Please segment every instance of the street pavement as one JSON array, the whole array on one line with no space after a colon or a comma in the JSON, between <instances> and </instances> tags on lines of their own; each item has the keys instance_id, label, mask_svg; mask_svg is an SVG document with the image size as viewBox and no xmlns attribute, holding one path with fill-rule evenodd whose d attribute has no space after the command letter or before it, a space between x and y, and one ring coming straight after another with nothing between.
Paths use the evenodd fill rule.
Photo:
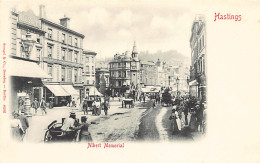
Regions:
<instances>
[{"instance_id":1,"label":"street pavement","mask_svg":"<svg viewBox=\"0 0 260 163\"><path fill-rule=\"evenodd\" d=\"M111 116L112 117L117 120L119 118L126 122L125 119L122 119L122 115L125 115L132 118L127 120L131 122L132 121L131 125L133 125L135 122L138 126L139 119L138 121L138 115L141 114L142 110L136 109L136 107L132 108L122 108L121 105L121 101L120 103L118 99L114 99L116 100L110 102L110 108L108 111L108 115L105 115L103 109L100 116L95 116L90 113L92 112L88 112L87 119L88 123L94 122L94 124L91 124L89 130L92 135L94 142L95 140L100 141L104 141L99 137L103 137L104 139L108 139L108 137L103 135L110 135L111 137L111 132L116 128L117 124L113 124L112 121L110 123L106 122L103 125L104 120L108 120ZM76 117L80 119L80 117L84 115L82 110L78 109L79 108L61 107L55 107L52 109L47 109L47 115L42 115L40 110L38 110L38 113L29 118L29 122L30 126L27 131L27 134L23 141L33 143L43 142L44 135L47 127L50 123L56 120L61 123L62 118L66 118L69 117L70 112L73 111L76 113ZM109 134L104 134L106 129L110 129ZM122 125L119 125L123 128L127 128ZM133 112L132 115L128 113ZM138 102L135 104L138 105Z\"/></svg>"},{"instance_id":2,"label":"street pavement","mask_svg":"<svg viewBox=\"0 0 260 163\"><path fill-rule=\"evenodd\" d=\"M160 140L160 136L158 132L158 130L156 126L156 117L159 113L160 112L160 108L157 104L157 107L153 108L152 109L152 104L150 100L147 104L147 109L144 113L143 117L141 118L141 122L139 126L139 132L138 130L137 140L140 141L158 141Z\"/></svg>"},{"instance_id":3,"label":"street pavement","mask_svg":"<svg viewBox=\"0 0 260 163\"><path fill-rule=\"evenodd\" d=\"M87 122L90 124L89 131L91 134L94 142L98 142L135 141L190 141L194 140L195 141L199 140L204 136L198 132L190 132L186 130L177 134L173 135L170 126L170 122L169 117L171 114L172 107L163 107L159 104L153 109L151 101L144 103L136 102L135 107L131 108L122 108L121 103L116 98L110 102L110 108L108 111L108 115L105 115L103 109L100 116L93 116L90 111L87 116ZM34 143L38 143L43 142L45 132L48 125L55 120L61 122L62 118L67 118L72 110L76 113L76 117L80 119L80 117L84 115L82 110L78 108L62 107L55 107L52 109L47 109L47 115L42 116L40 110L38 110L38 114L33 116L29 120L30 126L27 131L27 134L24 140L25 142ZM187 118L190 119L190 114Z\"/></svg>"}]
</instances>

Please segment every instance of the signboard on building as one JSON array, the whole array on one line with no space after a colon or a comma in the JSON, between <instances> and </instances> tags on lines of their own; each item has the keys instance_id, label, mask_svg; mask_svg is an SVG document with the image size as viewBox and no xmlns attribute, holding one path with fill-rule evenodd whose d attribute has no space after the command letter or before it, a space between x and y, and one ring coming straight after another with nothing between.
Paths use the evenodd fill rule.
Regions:
<instances>
[{"instance_id":1,"label":"signboard on building","mask_svg":"<svg viewBox=\"0 0 260 163\"><path fill-rule=\"evenodd\" d=\"M25 12L20 12L18 18L18 22L24 23L30 25L34 27L41 28L41 23L39 17L34 14L32 10L29 10Z\"/></svg>"}]
</instances>

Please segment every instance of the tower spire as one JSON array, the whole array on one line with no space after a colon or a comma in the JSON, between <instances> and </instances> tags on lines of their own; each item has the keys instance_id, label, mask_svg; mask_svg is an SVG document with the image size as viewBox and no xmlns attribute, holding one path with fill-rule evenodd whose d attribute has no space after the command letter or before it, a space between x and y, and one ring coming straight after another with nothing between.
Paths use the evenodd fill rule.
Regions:
<instances>
[{"instance_id":1,"label":"tower spire","mask_svg":"<svg viewBox=\"0 0 260 163\"><path fill-rule=\"evenodd\" d=\"M133 49L132 54L132 58L137 58L138 60L138 54L136 46L136 41L134 41Z\"/></svg>"}]
</instances>

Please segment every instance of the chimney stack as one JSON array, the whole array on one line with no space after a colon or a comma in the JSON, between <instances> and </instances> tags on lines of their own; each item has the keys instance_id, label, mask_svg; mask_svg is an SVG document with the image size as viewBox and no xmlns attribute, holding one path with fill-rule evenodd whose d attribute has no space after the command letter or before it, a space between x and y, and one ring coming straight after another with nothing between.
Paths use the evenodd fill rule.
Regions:
<instances>
[{"instance_id":1,"label":"chimney stack","mask_svg":"<svg viewBox=\"0 0 260 163\"><path fill-rule=\"evenodd\" d=\"M39 11L40 13L39 14L40 18L46 18L46 16L45 5L40 5L39 7Z\"/></svg>"},{"instance_id":2,"label":"chimney stack","mask_svg":"<svg viewBox=\"0 0 260 163\"><path fill-rule=\"evenodd\" d=\"M70 26L70 18L66 17L66 15L63 16L65 17L60 19L60 24L65 27L68 28L70 28L69 24Z\"/></svg>"}]
</instances>

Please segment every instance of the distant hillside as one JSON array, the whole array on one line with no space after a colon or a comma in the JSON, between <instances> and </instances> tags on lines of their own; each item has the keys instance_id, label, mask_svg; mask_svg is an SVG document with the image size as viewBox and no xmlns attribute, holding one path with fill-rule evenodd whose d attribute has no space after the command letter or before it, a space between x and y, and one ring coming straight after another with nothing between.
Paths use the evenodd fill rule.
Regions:
<instances>
[{"instance_id":1,"label":"distant hillside","mask_svg":"<svg viewBox=\"0 0 260 163\"><path fill-rule=\"evenodd\" d=\"M162 62L166 62L168 64L177 64L183 62L185 64L186 64L190 62L190 58L183 55L174 50L169 50L171 51L164 51L166 52L159 51L155 53L144 52L140 52L139 57L140 60L148 60L156 62L158 59L159 58Z\"/></svg>"},{"instance_id":2,"label":"distant hillside","mask_svg":"<svg viewBox=\"0 0 260 163\"><path fill-rule=\"evenodd\" d=\"M174 50L169 50L171 51L164 51L166 52L159 51L155 53L150 53L146 51L147 52L141 51L139 54L139 59L145 61L152 61L156 62L158 59L159 58L162 62L166 62L167 64L174 65L185 64L185 65L189 64L190 60L190 58L183 55ZM103 58L101 59L97 58L96 61L96 67L107 67L108 63L114 58L112 57L108 57L110 58Z\"/></svg>"}]
</instances>

